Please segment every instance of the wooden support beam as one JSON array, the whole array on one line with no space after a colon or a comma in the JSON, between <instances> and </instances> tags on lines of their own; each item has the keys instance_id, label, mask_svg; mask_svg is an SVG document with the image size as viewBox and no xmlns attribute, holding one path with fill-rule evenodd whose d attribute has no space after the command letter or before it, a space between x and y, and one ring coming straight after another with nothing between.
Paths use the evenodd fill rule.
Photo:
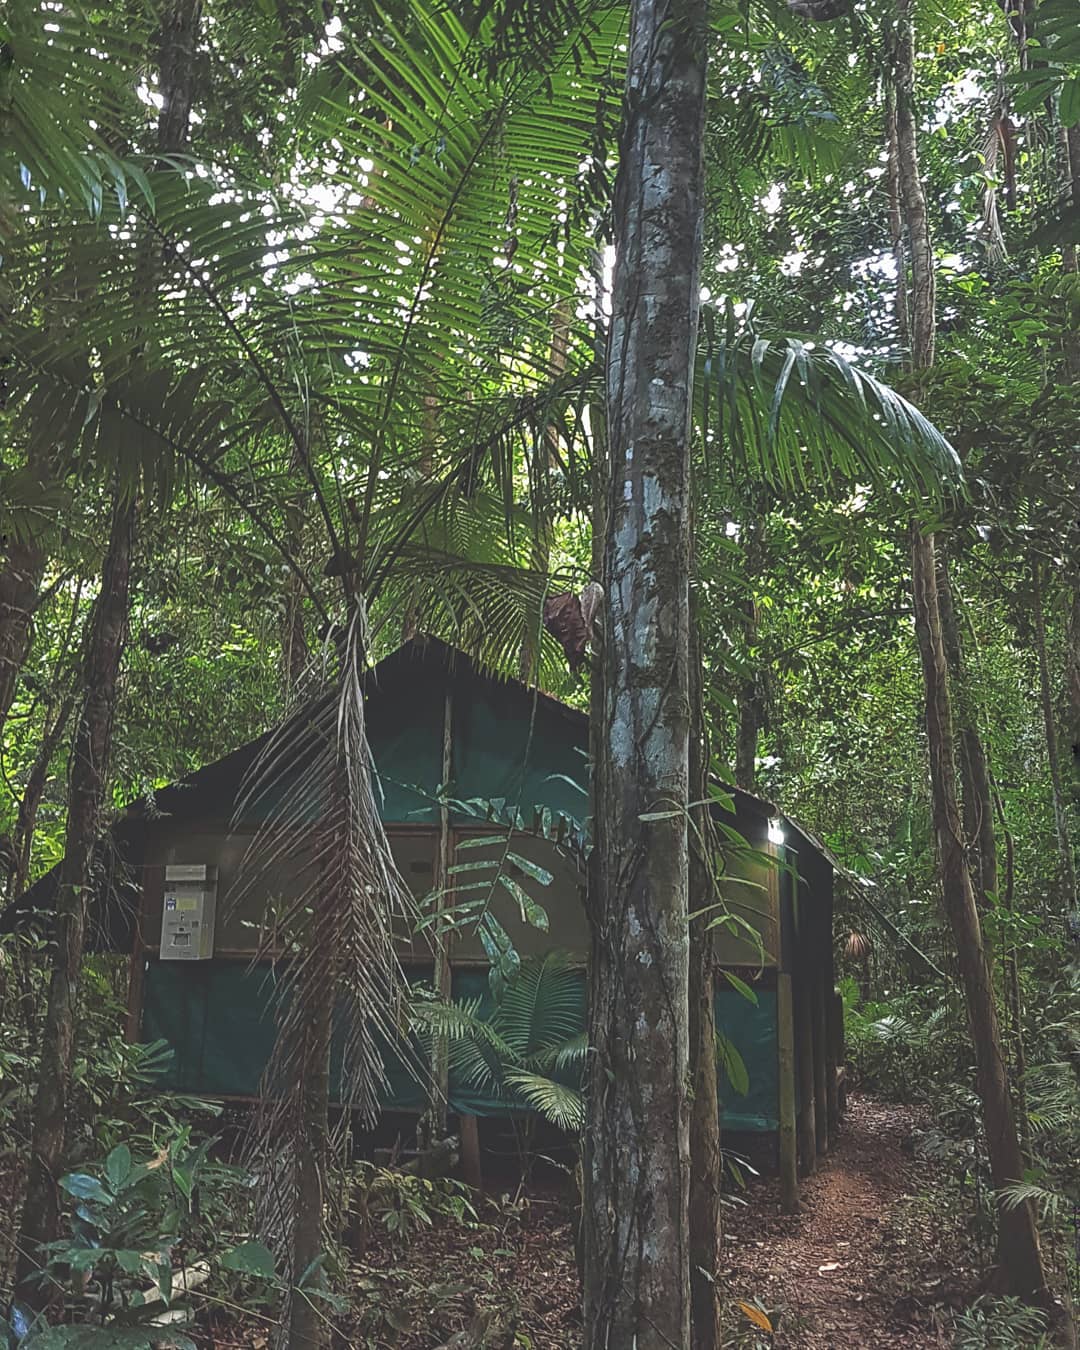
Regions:
<instances>
[{"instance_id":1,"label":"wooden support beam","mask_svg":"<svg viewBox=\"0 0 1080 1350\"><path fill-rule=\"evenodd\" d=\"M799 1205L795 1095L795 1039L791 974L779 971L777 978L777 1003L779 1154L780 1200L782 1212L790 1214L797 1212Z\"/></svg>"},{"instance_id":2,"label":"wooden support beam","mask_svg":"<svg viewBox=\"0 0 1080 1350\"><path fill-rule=\"evenodd\" d=\"M483 1185L478 1125L478 1118L474 1115L462 1115L459 1119L461 1167L462 1176L466 1183L476 1190L481 1190Z\"/></svg>"},{"instance_id":3,"label":"wooden support beam","mask_svg":"<svg viewBox=\"0 0 1080 1350\"><path fill-rule=\"evenodd\" d=\"M432 1036L432 1073L431 1096L426 1120L422 1120L420 1134L428 1141L446 1134L449 1088L449 1046L446 1037L437 1033ZM453 842L450 829L449 810L444 800L439 807L439 831L433 876L439 920L450 906L451 892L449 868L452 864ZM437 919L434 931L434 984L439 997L446 1002L450 1000L452 989L452 972L450 958L451 936ZM453 703L451 678L444 697L441 769L441 791L446 792L453 770Z\"/></svg>"},{"instance_id":4,"label":"wooden support beam","mask_svg":"<svg viewBox=\"0 0 1080 1350\"><path fill-rule=\"evenodd\" d=\"M834 1139L838 1131L841 1117L840 1084L840 1074L844 1061L843 1005L841 995L834 989L826 992L827 1048L827 1092L828 1130L830 1139Z\"/></svg>"},{"instance_id":5,"label":"wooden support beam","mask_svg":"<svg viewBox=\"0 0 1080 1350\"><path fill-rule=\"evenodd\" d=\"M827 1088L827 1052L826 973L817 962L815 968L811 973L810 985L812 998L814 1093L816 1148L819 1156L825 1154L829 1147L828 1097Z\"/></svg>"},{"instance_id":6,"label":"wooden support beam","mask_svg":"<svg viewBox=\"0 0 1080 1350\"><path fill-rule=\"evenodd\" d=\"M813 1004L810 979L811 967L803 960L795 986L796 1006L795 1014L798 1094L798 1139L801 1164L804 1174L815 1172L817 1156L814 1090L813 1023Z\"/></svg>"}]
</instances>

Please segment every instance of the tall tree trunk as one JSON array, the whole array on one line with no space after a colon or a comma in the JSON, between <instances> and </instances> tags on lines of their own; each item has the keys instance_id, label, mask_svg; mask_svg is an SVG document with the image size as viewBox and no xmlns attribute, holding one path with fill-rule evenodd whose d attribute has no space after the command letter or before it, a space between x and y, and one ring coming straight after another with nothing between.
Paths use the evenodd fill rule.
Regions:
<instances>
[{"instance_id":1,"label":"tall tree trunk","mask_svg":"<svg viewBox=\"0 0 1080 1350\"><path fill-rule=\"evenodd\" d=\"M998 1189L1022 1181L1024 1168L1006 1070L990 970L964 848L953 756L953 724L938 600L934 537L912 530L913 586L917 634L926 690L926 719L933 799L933 820L940 858L945 909L954 937L976 1059L977 1088L982 1108L993 1185ZM1048 1299L1037 1232L1030 1204L999 1208L998 1255L1000 1277L1008 1291L1026 1299L1046 1303Z\"/></svg>"},{"instance_id":2,"label":"tall tree trunk","mask_svg":"<svg viewBox=\"0 0 1080 1350\"><path fill-rule=\"evenodd\" d=\"M971 871L980 909L986 909L990 896L997 896L999 887L997 846L995 837L993 795L986 752L979 729L978 703L968 675L955 607L947 556L943 551L938 555L938 587L943 639L951 688L954 692L955 716L960 762L964 837L971 852Z\"/></svg>"},{"instance_id":3,"label":"tall tree trunk","mask_svg":"<svg viewBox=\"0 0 1080 1350\"><path fill-rule=\"evenodd\" d=\"M324 1184L329 1156L330 1055L334 998L331 989L295 989L295 996L305 1011L302 1028L303 1054L297 1061L305 1067L300 1103L299 1133L295 1141L295 1209L291 1216L290 1289L287 1298L287 1322L277 1343L285 1350L320 1350L328 1341L329 1325L325 1311L326 1305L318 1291L324 1280L316 1264L325 1247L325 1205ZM306 973L314 969L306 964Z\"/></svg>"},{"instance_id":4,"label":"tall tree trunk","mask_svg":"<svg viewBox=\"0 0 1080 1350\"><path fill-rule=\"evenodd\" d=\"M1068 617L1065 683L1066 702L1065 727L1067 751L1071 761L1072 777L1071 793L1075 815L1080 819L1080 575L1073 575L1072 582L1071 611Z\"/></svg>"},{"instance_id":5,"label":"tall tree trunk","mask_svg":"<svg viewBox=\"0 0 1080 1350\"><path fill-rule=\"evenodd\" d=\"M8 543L0 565L0 738L14 699L19 675L29 650L33 610L37 600L45 565L45 553L38 540L12 538Z\"/></svg>"},{"instance_id":6,"label":"tall tree trunk","mask_svg":"<svg viewBox=\"0 0 1080 1350\"><path fill-rule=\"evenodd\" d=\"M996 1189L1022 1180L1023 1165L989 965L964 846L954 758L953 717L942 628L934 534L912 527L912 581L917 639L923 672L934 825L942 877L943 902L956 947L976 1061L977 1086L987 1138L991 1175ZM914 100L915 63L912 0L899 0L894 62L896 93L896 135L900 192L911 257L911 365L917 373L933 365L935 341L935 278L929 221L919 165ZM1035 1220L1030 1203L998 1208L998 1255L1001 1280L1010 1293L1050 1306Z\"/></svg>"},{"instance_id":7,"label":"tall tree trunk","mask_svg":"<svg viewBox=\"0 0 1080 1350\"><path fill-rule=\"evenodd\" d=\"M718 898L714 876L715 834L708 804L709 749L704 710L701 643L695 606L692 602L690 788L697 805L692 808L689 874L689 894L692 911L705 911L692 920L688 993L690 1074L692 1087L690 1122L690 1215L691 1350L718 1350L721 1345L719 1263L722 1232L720 1198L722 1174L715 1018L715 930L710 925Z\"/></svg>"},{"instance_id":8,"label":"tall tree trunk","mask_svg":"<svg viewBox=\"0 0 1080 1350\"><path fill-rule=\"evenodd\" d=\"M625 109L615 207L616 258L607 365L607 434L612 466L605 552L606 633L604 638L602 723L594 787L597 862L591 906L589 1121L584 1176L585 1346L657 1350L689 1342L688 928L689 632L689 478L692 387L700 297L706 27L704 0L636 0L632 7Z\"/></svg>"},{"instance_id":9,"label":"tall tree trunk","mask_svg":"<svg viewBox=\"0 0 1080 1350\"><path fill-rule=\"evenodd\" d=\"M1041 566L1037 562L1033 568L1033 615L1040 688L1040 698L1051 784L1058 856L1058 870L1061 905L1065 913L1070 914L1078 908L1077 878L1059 750L1056 712L1048 656Z\"/></svg>"},{"instance_id":10,"label":"tall tree trunk","mask_svg":"<svg viewBox=\"0 0 1080 1350\"><path fill-rule=\"evenodd\" d=\"M65 847L56 897L52 971L42 1040L38 1084L35 1098L28 1178L19 1240L16 1276L16 1296L31 1306L43 1306L49 1292L34 1277L41 1263L41 1246L57 1237L58 1226L57 1180L62 1167L75 1034L77 990L84 947L88 893L92 884L92 859L101 824L100 818L110 751L113 710L126 627L135 502L117 490L109 544L87 649L84 676L84 700L73 740Z\"/></svg>"},{"instance_id":11,"label":"tall tree trunk","mask_svg":"<svg viewBox=\"0 0 1080 1350\"><path fill-rule=\"evenodd\" d=\"M752 502L748 507L749 518L745 525L745 551L744 564L746 592L742 603L743 621L744 662L747 668L738 688L736 701L737 721L734 771L737 786L752 793L755 789L758 740L763 720L762 674L754 649L757 638L759 614L754 592L761 572L764 524Z\"/></svg>"},{"instance_id":12,"label":"tall tree trunk","mask_svg":"<svg viewBox=\"0 0 1080 1350\"><path fill-rule=\"evenodd\" d=\"M84 949L88 898L92 885L92 866L107 781L118 679L126 635L131 567L137 509L134 490L127 490L117 478L109 541L86 652L83 703L72 743L65 848L56 896L53 959L35 1100L28 1179L18 1247L16 1297L41 1307L50 1291L35 1277L44 1244L56 1238L59 1213L57 1183L64 1158L66 1123L74 1049L78 985ZM158 122L158 149L164 156L182 148L186 142L194 91L194 59L202 0L166 0L162 7L158 58L162 104ZM140 301L151 305L156 249L147 246L136 283Z\"/></svg>"}]
</instances>

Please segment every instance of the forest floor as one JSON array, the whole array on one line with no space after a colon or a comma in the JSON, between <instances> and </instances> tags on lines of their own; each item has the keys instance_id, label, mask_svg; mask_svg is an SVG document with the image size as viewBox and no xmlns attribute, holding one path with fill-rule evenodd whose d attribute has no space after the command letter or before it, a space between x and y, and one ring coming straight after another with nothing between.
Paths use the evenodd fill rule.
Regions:
<instances>
[{"instance_id":1,"label":"forest floor","mask_svg":"<svg viewBox=\"0 0 1080 1350\"><path fill-rule=\"evenodd\" d=\"M809 1350L904 1350L951 1344L947 1311L970 1299L978 1276L960 1257L967 1244L958 1241L953 1216L934 1193L940 1178L915 1156L915 1139L925 1124L916 1109L852 1096L837 1144L801 1186L799 1215L782 1216L775 1201L775 1183L770 1180L748 1192L748 1204L727 1220L722 1283L733 1299L746 1299L764 1308L778 1328L773 1344Z\"/></svg>"},{"instance_id":2,"label":"forest floor","mask_svg":"<svg viewBox=\"0 0 1080 1350\"><path fill-rule=\"evenodd\" d=\"M775 1178L752 1180L741 1203L726 1213L722 1285L728 1297L727 1318L730 1347L797 1347L801 1350L919 1350L951 1344L949 1311L970 1300L978 1277L960 1255L965 1248L936 1189L940 1179L915 1156L914 1141L924 1123L913 1108L886 1104L856 1095L851 1098L839 1141L814 1175L803 1180L799 1215L779 1214ZM350 1266L351 1308L343 1321L339 1347L398 1347L409 1350L481 1345L503 1349L513 1344L553 1350L581 1345L581 1331L572 1214L566 1195L547 1191L477 1204L478 1223L465 1229L450 1220L422 1226L405 1247L378 1236ZM217 1349L266 1346L268 1337L256 1327L217 1324L201 1345ZM739 1301L766 1312L775 1334L756 1334Z\"/></svg>"}]
</instances>

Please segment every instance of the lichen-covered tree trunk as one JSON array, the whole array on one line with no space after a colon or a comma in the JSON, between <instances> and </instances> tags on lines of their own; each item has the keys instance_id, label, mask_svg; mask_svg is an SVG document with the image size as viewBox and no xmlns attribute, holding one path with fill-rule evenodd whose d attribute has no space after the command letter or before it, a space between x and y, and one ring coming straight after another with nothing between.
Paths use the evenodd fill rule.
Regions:
<instances>
[{"instance_id":1,"label":"lichen-covered tree trunk","mask_svg":"<svg viewBox=\"0 0 1080 1350\"><path fill-rule=\"evenodd\" d=\"M689 452L692 387L699 301L706 24L702 0L636 0L632 9L626 92L615 208L616 261L607 360L607 433L610 474L604 567L606 598L601 723L594 786L596 857L589 906L592 931L590 986L591 1059L583 1221L585 1344L590 1349L685 1347L689 1340L688 930L689 634Z\"/></svg>"},{"instance_id":2,"label":"lichen-covered tree trunk","mask_svg":"<svg viewBox=\"0 0 1080 1350\"><path fill-rule=\"evenodd\" d=\"M87 893L90 888L93 850L101 827L100 817L109 758L116 688L126 629L134 512L134 501L117 491L109 543L85 661L83 702L72 745L65 847L56 897L52 971L42 1038L38 1083L35 1099L28 1176L19 1240L16 1279L17 1297L34 1307L43 1305L49 1292L34 1276L41 1263L41 1246L57 1237L58 1211L57 1182L63 1159L76 1025L76 1000L85 940Z\"/></svg>"}]
</instances>

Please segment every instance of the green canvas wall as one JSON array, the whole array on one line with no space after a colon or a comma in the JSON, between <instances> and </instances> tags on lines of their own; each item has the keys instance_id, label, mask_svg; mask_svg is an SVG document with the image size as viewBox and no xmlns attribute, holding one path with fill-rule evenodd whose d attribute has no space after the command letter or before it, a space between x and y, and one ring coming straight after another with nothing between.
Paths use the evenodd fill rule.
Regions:
<instances>
[{"instance_id":1,"label":"green canvas wall","mask_svg":"<svg viewBox=\"0 0 1080 1350\"><path fill-rule=\"evenodd\" d=\"M272 1050L274 1039L274 1012L281 989L270 967L252 967L242 962L175 963L152 961L146 973L143 1030L144 1040L164 1039L173 1051L173 1060L161 1086L165 1089L206 1096L254 1096ZM732 989L718 989L716 996L717 1025L739 1050L749 1073L749 1091L740 1097L726 1081L720 1085L725 1128L738 1131L770 1131L776 1129L776 1004L773 990L760 989L756 1006ZM400 1062L389 1061L389 1089L383 1106L389 1110L419 1110L423 1103L423 1086ZM505 1113L505 1105L451 1076L450 1101L452 1111L486 1116ZM460 968L454 972L453 995L456 999L482 997L482 1012L490 1010L487 975L482 969ZM340 1048L332 1052L332 1080L336 1094L340 1085ZM584 1027L585 1009L583 980L581 1018Z\"/></svg>"}]
</instances>

